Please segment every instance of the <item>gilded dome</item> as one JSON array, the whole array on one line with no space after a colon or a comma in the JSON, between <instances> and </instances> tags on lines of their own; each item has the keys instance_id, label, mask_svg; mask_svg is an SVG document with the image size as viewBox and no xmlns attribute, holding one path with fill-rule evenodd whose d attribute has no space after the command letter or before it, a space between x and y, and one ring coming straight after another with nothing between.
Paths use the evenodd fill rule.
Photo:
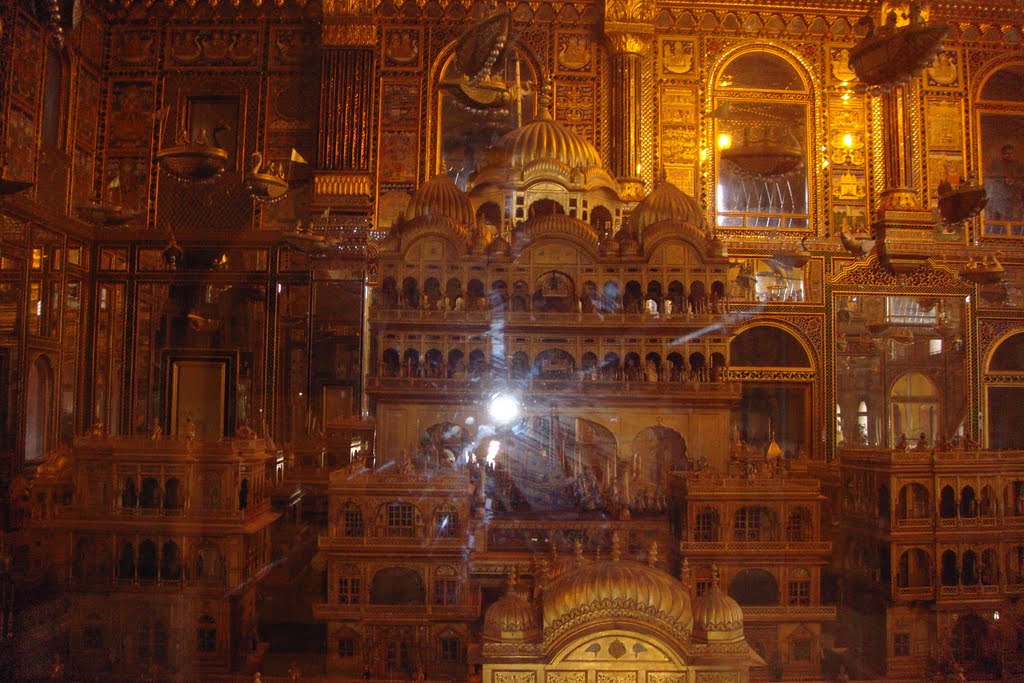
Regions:
<instances>
[{"instance_id":1,"label":"gilded dome","mask_svg":"<svg viewBox=\"0 0 1024 683\"><path fill-rule=\"evenodd\" d=\"M489 607L484 617L483 634L484 639L492 641L505 640L531 640L538 634L536 609L519 587L515 577L511 577L505 594Z\"/></svg>"},{"instance_id":2,"label":"gilded dome","mask_svg":"<svg viewBox=\"0 0 1024 683\"><path fill-rule=\"evenodd\" d=\"M545 639L549 638L566 628L570 628L581 621L607 616L619 618L634 615L644 621L655 620L668 629L682 635L690 631L692 620L689 596L675 578L664 572L636 561L618 559L614 548L611 560L585 563L563 574L544 589L543 601Z\"/></svg>"},{"instance_id":3,"label":"gilded dome","mask_svg":"<svg viewBox=\"0 0 1024 683\"><path fill-rule=\"evenodd\" d=\"M720 589L718 567L713 567L712 585L696 600L693 610L693 636L695 640L702 640L706 642L732 642L743 639L743 610L736 601Z\"/></svg>"},{"instance_id":4,"label":"gilded dome","mask_svg":"<svg viewBox=\"0 0 1024 683\"><path fill-rule=\"evenodd\" d=\"M642 235L647 228L663 221L671 221L688 226L699 231L703 231L704 214L696 200L663 178L651 193L638 203L631 217L631 225Z\"/></svg>"},{"instance_id":5,"label":"gilded dome","mask_svg":"<svg viewBox=\"0 0 1024 683\"><path fill-rule=\"evenodd\" d=\"M603 166L597 148L581 136L553 120L547 110L542 110L541 114L534 120L506 134L501 143L505 153L505 163L513 167L522 168L538 161L547 160L557 161L570 169L586 169Z\"/></svg>"},{"instance_id":6,"label":"gilded dome","mask_svg":"<svg viewBox=\"0 0 1024 683\"><path fill-rule=\"evenodd\" d=\"M475 213L468 195L457 187L447 175L438 175L420 186L410 200L405 216L409 221L419 218L433 219L446 218L461 226L472 226L475 222Z\"/></svg>"}]
</instances>

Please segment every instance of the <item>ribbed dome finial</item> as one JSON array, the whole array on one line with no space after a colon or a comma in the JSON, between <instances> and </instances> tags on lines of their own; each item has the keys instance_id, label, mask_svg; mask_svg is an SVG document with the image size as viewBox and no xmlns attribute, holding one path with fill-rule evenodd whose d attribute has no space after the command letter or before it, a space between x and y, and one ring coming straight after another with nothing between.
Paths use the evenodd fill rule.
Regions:
<instances>
[{"instance_id":1,"label":"ribbed dome finial","mask_svg":"<svg viewBox=\"0 0 1024 683\"><path fill-rule=\"evenodd\" d=\"M543 84L538 95L538 118L543 118L552 119L553 115L551 111L553 103L553 82L551 76L546 76L544 80Z\"/></svg>"},{"instance_id":2,"label":"ribbed dome finial","mask_svg":"<svg viewBox=\"0 0 1024 683\"><path fill-rule=\"evenodd\" d=\"M650 567L655 568L658 561L658 546L656 541L652 541L650 546L648 552L647 562Z\"/></svg>"},{"instance_id":3,"label":"ribbed dome finial","mask_svg":"<svg viewBox=\"0 0 1024 683\"><path fill-rule=\"evenodd\" d=\"M581 539L576 539L574 545L575 554L577 561L581 561L585 559L584 558L583 544Z\"/></svg>"},{"instance_id":4,"label":"ribbed dome finial","mask_svg":"<svg viewBox=\"0 0 1024 683\"><path fill-rule=\"evenodd\" d=\"M614 531L612 535L611 557L612 561L617 562L621 560L621 543L618 531Z\"/></svg>"}]
</instances>

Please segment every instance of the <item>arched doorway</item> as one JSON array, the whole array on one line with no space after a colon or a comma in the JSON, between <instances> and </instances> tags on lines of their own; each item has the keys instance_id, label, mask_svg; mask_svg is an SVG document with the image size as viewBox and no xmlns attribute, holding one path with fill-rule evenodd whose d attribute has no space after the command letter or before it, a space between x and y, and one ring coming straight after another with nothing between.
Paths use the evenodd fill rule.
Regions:
<instances>
[{"instance_id":1,"label":"arched doorway","mask_svg":"<svg viewBox=\"0 0 1024 683\"><path fill-rule=\"evenodd\" d=\"M30 366L26 385L26 430L25 461L30 462L41 460L46 453L50 444L50 426L52 422L52 415L54 384L54 375L49 359L45 356L40 354Z\"/></svg>"},{"instance_id":2,"label":"arched doorway","mask_svg":"<svg viewBox=\"0 0 1024 683\"><path fill-rule=\"evenodd\" d=\"M933 443L937 435L940 405L938 392L934 382L927 376L921 373L909 372L897 378L890 391L891 419L890 443L898 443L904 434L908 440L917 440L923 433L928 443Z\"/></svg>"}]
</instances>

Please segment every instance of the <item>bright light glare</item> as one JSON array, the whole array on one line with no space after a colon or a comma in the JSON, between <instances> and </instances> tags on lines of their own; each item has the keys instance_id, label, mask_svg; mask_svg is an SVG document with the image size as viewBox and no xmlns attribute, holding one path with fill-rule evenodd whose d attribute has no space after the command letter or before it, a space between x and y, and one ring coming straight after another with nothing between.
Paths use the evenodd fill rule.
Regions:
<instances>
[{"instance_id":1,"label":"bright light glare","mask_svg":"<svg viewBox=\"0 0 1024 683\"><path fill-rule=\"evenodd\" d=\"M487 465L493 465L499 451L501 443L497 440L491 440L488 445L488 451L486 457L486 461Z\"/></svg>"},{"instance_id":2,"label":"bright light glare","mask_svg":"<svg viewBox=\"0 0 1024 683\"><path fill-rule=\"evenodd\" d=\"M846 133L843 137L843 143L845 147L849 148L853 148L854 140L852 134Z\"/></svg>"},{"instance_id":3,"label":"bright light glare","mask_svg":"<svg viewBox=\"0 0 1024 683\"><path fill-rule=\"evenodd\" d=\"M731 148L732 144L732 140L731 136L727 133L722 132L717 138L717 145L719 149L727 149Z\"/></svg>"},{"instance_id":4,"label":"bright light glare","mask_svg":"<svg viewBox=\"0 0 1024 683\"><path fill-rule=\"evenodd\" d=\"M520 408L518 401L513 396L506 394L500 394L493 397L489 405L489 414L492 419L501 424L506 424L514 420L519 416Z\"/></svg>"}]
</instances>

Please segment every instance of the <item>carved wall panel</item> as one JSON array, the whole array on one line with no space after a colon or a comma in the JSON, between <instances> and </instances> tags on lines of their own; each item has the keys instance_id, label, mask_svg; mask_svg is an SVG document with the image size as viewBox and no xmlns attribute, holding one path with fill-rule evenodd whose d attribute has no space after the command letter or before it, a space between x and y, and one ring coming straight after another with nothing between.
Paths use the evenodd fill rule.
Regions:
<instances>
[{"instance_id":1,"label":"carved wall panel","mask_svg":"<svg viewBox=\"0 0 1024 683\"><path fill-rule=\"evenodd\" d=\"M381 99L380 126L379 178L382 184L403 183L415 183L419 166L419 154L420 91L418 79L403 78L383 79L380 87Z\"/></svg>"},{"instance_id":2,"label":"carved wall panel","mask_svg":"<svg viewBox=\"0 0 1024 683\"><path fill-rule=\"evenodd\" d=\"M383 61L382 68L386 70L415 71L422 69L423 41L422 29L405 27L385 27L383 31Z\"/></svg>"},{"instance_id":3,"label":"carved wall panel","mask_svg":"<svg viewBox=\"0 0 1024 683\"><path fill-rule=\"evenodd\" d=\"M669 181L692 196L697 192L696 181L696 171L699 158L699 136L697 112L697 93L693 87L666 86L661 88L660 97L661 106L659 120L661 124L660 139L660 161L663 165Z\"/></svg>"},{"instance_id":4,"label":"carved wall panel","mask_svg":"<svg viewBox=\"0 0 1024 683\"><path fill-rule=\"evenodd\" d=\"M106 129L106 142L109 150L123 153L130 152L149 155L152 132L159 116L159 108L156 104L155 85L150 81L113 81L110 87L110 101ZM178 131L173 117L167 122L165 136L173 135L172 131Z\"/></svg>"},{"instance_id":5,"label":"carved wall panel","mask_svg":"<svg viewBox=\"0 0 1024 683\"><path fill-rule=\"evenodd\" d=\"M595 122L596 104L596 88L593 84L585 83L564 83L558 82L556 86L555 96L556 100L555 119L593 144L596 140Z\"/></svg>"},{"instance_id":6,"label":"carved wall panel","mask_svg":"<svg viewBox=\"0 0 1024 683\"><path fill-rule=\"evenodd\" d=\"M318 37L316 31L302 27L272 27L270 32L269 47L269 58L271 68L293 69L301 67L309 67L318 68Z\"/></svg>"},{"instance_id":7,"label":"carved wall panel","mask_svg":"<svg viewBox=\"0 0 1024 683\"><path fill-rule=\"evenodd\" d=\"M563 74L593 74L596 68L596 60L593 40L590 34L576 31L555 31L556 73Z\"/></svg>"},{"instance_id":8,"label":"carved wall panel","mask_svg":"<svg viewBox=\"0 0 1024 683\"><path fill-rule=\"evenodd\" d=\"M157 67L157 59L159 35L156 30L141 27L131 31L120 31L113 33L111 41L111 65L134 69L152 69Z\"/></svg>"},{"instance_id":9,"label":"carved wall panel","mask_svg":"<svg viewBox=\"0 0 1024 683\"><path fill-rule=\"evenodd\" d=\"M168 35L165 51L167 68L190 68L215 66L223 68L240 68L253 67L258 64L261 51L261 32L256 28L188 28L173 28Z\"/></svg>"}]
</instances>

